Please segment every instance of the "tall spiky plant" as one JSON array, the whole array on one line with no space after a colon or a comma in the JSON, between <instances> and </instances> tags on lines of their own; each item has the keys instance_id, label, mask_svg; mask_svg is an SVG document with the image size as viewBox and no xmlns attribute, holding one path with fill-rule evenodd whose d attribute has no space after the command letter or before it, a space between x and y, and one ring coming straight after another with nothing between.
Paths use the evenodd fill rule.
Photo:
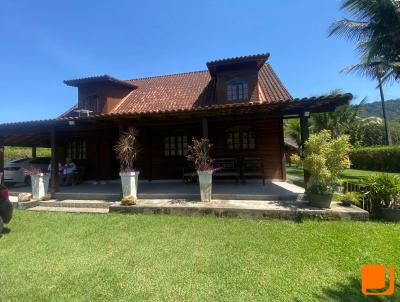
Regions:
<instances>
[{"instance_id":1,"label":"tall spiky plant","mask_svg":"<svg viewBox=\"0 0 400 302\"><path fill-rule=\"evenodd\" d=\"M114 148L118 158L121 164L121 171L134 171L134 164L140 151L140 147L137 138L139 131L135 128L129 128L129 130L123 133L117 142Z\"/></svg>"}]
</instances>

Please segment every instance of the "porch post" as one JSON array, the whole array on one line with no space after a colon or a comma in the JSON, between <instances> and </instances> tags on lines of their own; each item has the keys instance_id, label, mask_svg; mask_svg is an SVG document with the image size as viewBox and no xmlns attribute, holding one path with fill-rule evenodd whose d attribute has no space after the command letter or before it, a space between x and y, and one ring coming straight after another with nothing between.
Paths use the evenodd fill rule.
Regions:
<instances>
[{"instance_id":1,"label":"porch post","mask_svg":"<svg viewBox=\"0 0 400 302\"><path fill-rule=\"evenodd\" d=\"M303 113L300 115L300 119L301 139L301 146L299 146L301 149L303 153L304 151L304 146L309 137L309 126L308 119L310 118ZM304 170L304 184L306 188L310 177L310 176L308 172Z\"/></svg>"},{"instance_id":2,"label":"porch post","mask_svg":"<svg viewBox=\"0 0 400 302\"><path fill-rule=\"evenodd\" d=\"M58 169L58 165L56 157L56 145L55 130L56 129L52 128L51 133L51 175L50 173L51 180L51 192L54 193L58 191L59 187L59 177L58 173L59 173Z\"/></svg>"},{"instance_id":3,"label":"porch post","mask_svg":"<svg viewBox=\"0 0 400 302\"><path fill-rule=\"evenodd\" d=\"M32 147L32 158L36 158L37 156L37 151L36 153L37 149L36 147Z\"/></svg>"},{"instance_id":4,"label":"porch post","mask_svg":"<svg viewBox=\"0 0 400 302\"><path fill-rule=\"evenodd\" d=\"M3 184L4 176L4 154L5 150L4 145L4 137L2 136L0 136L0 172L1 176L0 179L0 183Z\"/></svg>"},{"instance_id":5,"label":"porch post","mask_svg":"<svg viewBox=\"0 0 400 302\"><path fill-rule=\"evenodd\" d=\"M203 138L208 138L208 120L207 118L203 118L202 121L202 134Z\"/></svg>"}]
</instances>

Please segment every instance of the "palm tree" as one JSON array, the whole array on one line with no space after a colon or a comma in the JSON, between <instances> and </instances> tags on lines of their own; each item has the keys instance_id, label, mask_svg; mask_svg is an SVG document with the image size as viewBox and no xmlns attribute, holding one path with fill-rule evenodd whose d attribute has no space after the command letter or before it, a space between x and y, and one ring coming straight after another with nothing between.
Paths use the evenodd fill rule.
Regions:
<instances>
[{"instance_id":1,"label":"palm tree","mask_svg":"<svg viewBox=\"0 0 400 302\"><path fill-rule=\"evenodd\" d=\"M385 66L386 74L381 77L384 81L387 75L392 75L398 78L400 74L400 5L398 0L344 0L341 9L346 10L357 20L353 20L345 18L335 22L331 26L329 30L329 36L336 35L342 36L350 40L355 42L363 60L362 61L368 64L375 61L379 57L381 60L381 64Z\"/></svg>"},{"instance_id":2,"label":"palm tree","mask_svg":"<svg viewBox=\"0 0 400 302\"><path fill-rule=\"evenodd\" d=\"M333 136L337 137L341 135L346 134L350 135L352 143L355 144L361 139L359 118L362 112L366 99L364 99L357 105L343 105L337 108L334 112L320 113L311 115L311 132L317 133L325 129L330 130Z\"/></svg>"},{"instance_id":3,"label":"palm tree","mask_svg":"<svg viewBox=\"0 0 400 302\"><path fill-rule=\"evenodd\" d=\"M386 143L391 146L391 137L386 116L383 88L383 83L391 79L398 79L400 76L400 5L398 0L345 0L342 5L342 9L346 10L359 20L342 19L336 22L331 25L329 35L340 35L356 42L357 48L361 55L361 63L350 66L343 71L348 72L355 72L373 79L377 79L381 99L385 130Z\"/></svg>"},{"instance_id":4,"label":"palm tree","mask_svg":"<svg viewBox=\"0 0 400 302\"><path fill-rule=\"evenodd\" d=\"M300 120L298 119L291 119L286 122L284 130L285 132L285 137L289 137L295 141L297 145L297 146L301 146L302 143L301 136Z\"/></svg>"},{"instance_id":5,"label":"palm tree","mask_svg":"<svg viewBox=\"0 0 400 302\"><path fill-rule=\"evenodd\" d=\"M385 99L383 89L383 85L384 79L392 79L395 77L394 72L389 72L387 65L382 63L382 60L376 59L368 63L364 61L364 62L357 64L352 65L341 71L349 74L353 72L372 79L376 79L378 83L379 90L382 109L382 113L384 122L385 136L385 141L387 145L392 145L392 141L385 105Z\"/></svg>"}]
</instances>

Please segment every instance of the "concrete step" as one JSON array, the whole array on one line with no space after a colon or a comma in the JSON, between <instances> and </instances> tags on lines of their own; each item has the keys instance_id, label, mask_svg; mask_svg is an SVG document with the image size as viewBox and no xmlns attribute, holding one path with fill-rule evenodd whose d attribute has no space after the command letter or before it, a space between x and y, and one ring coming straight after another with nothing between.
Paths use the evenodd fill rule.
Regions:
<instances>
[{"instance_id":1,"label":"concrete step","mask_svg":"<svg viewBox=\"0 0 400 302\"><path fill-rule=\"evenodd\" d=\"M94 208L74 207L60 207L42 206L38 206L36 207L30 208L27 210L31 211L35 211L56 212L77 213L82 213L101 214L106 214L110 211L109 210L108 208Z\"/></svg>"},{"instance_id":2,"label":"concrete step","mask_svg":"<svg viewBox=\"0 0 400 302\"><path fill-rule=\"evenodd\" d=\"M41 201L39 202L39 206L44 207L56 207L75 208L87 208L108 209L111 203L106 201L100 200L64 200L62 201L51 200L47 201Z\"/></svg>"}]
</instances>

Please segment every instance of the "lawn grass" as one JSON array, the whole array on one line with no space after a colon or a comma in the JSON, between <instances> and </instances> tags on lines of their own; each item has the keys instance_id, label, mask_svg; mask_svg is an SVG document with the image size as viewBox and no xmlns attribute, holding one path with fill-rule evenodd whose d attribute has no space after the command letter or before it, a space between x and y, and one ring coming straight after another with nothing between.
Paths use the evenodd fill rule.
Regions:
<instances>
[{"instance_id":1,"label":"lawn grass","mask_svg":"<svg viewBox=\"0 0 400 302\"><path fill-rule=\"evenodd\" d=\"M340 178L342 181L346 181L354 183L360 183L367 177L374 174L383 174L383 173L400 176L400 173L383 172L351 169L346 169L341 173ZM287 166L286 169L287 175L289 180L298 185L304 187L303 174L303 169L299 168L295 166Z\"/></svg>"},{"instance_id":2,"label":"lawn grass","mask_svg":"<svg viewBox=\"0 0 400 302\"><path fill-rule=\"evenodd\" d=\"M141 301L145 300L160 301L360 301L360 277L361 265L370 263L391 264L400 270L400 224L376 222L327 222L307 221L303 223L274 220L252 220L228 218L202 217L183 217L163 215L123 215L119 214L99 215L52 213L42 213L16 210L14 219L9 226L10 231L0 237L0 301ZM372 301L398 301L400 292L397 288L396 297Z\"/></svg>"}]
</instances>

